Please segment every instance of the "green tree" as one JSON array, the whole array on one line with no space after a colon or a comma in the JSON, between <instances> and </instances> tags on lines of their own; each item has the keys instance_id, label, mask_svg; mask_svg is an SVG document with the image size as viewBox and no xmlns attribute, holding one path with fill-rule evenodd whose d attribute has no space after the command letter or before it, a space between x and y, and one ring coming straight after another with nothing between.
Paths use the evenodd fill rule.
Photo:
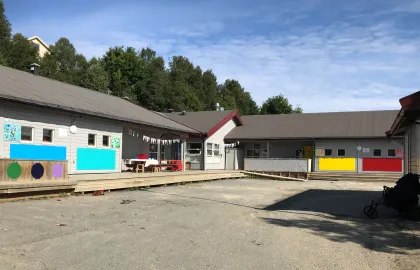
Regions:
<instances>
[{"instance_id":1,"label":"green tree","mask_svg":"<svg viewBox=\"0 0 420 270\"><path fill-rule=\"evenodd\" d=\"M11 29L11 25L8 20L5 14L5 12L3 0L0 0L0 64L5 65L7 62L7 54L10 47Z\"/></svg>"},{"instance_id":2,"label":"green tree","mask_svg":"<svg viewBox=\"0 0 420 270\"><path fill-rule=\"evenodd\" d=\"M138 88L143 77L144 69L144 63L139 55L134 48L130 47L126 49L123 47L113 47L108 50L102 60L103 66L108 75L109 81L109 89L111 90L113 95L130 99L132 101L137 101L136 88Z\"/></svg>"},{"instance_id":3,"label":"green tree","mask_svg":"<svg viewBox=\"0 0 420 270\"><path fill-rule=\"evenodd\" d=\"M84 77L82 81L82 86L90 89L100 91L98 92L108 93L108 88L109 82L108 75L107 73L99 62L89 66Z\"/></svg>"},{"instance_id":4,"label":"green tree","mask_svg":"<svg viewBox=\"0 0 420 270\"><path fill-rule=\"evenodd\" d=\"M50 46L50 52L45 55L41 60L40 74L47 77L61 81L77 85L81 85L85 74L88 67L88 63L86 59L83 55L77 53L75 48L73 44L66 38L61 38L52 46Z\"/></svg>"},{"instance_id":5,"label":"green tree","mask_svg":"<svg viewBox=\"0 0 420 270\"><path fill-rule=\"evenodd\" d=\"M287 98L286 99L283 95L280 95L269 98L263 104L261 108L261 114L286 114L301 113L303 112L302 108L298 106L294 109L292 105L289 102Z\"/></svg>"},{"instance_id":6,"label":"green tree","mask_svg":"<svg viewBox=\"0 0 420 270\"><path fill-rule=\"evenodd\" d=\"M238 109L238 112L242 115L250 115L259 113L259 109L256 103L252 98L249 92L246 92L239 82L235 80L226 80L224 84L219 87L219 97L222 108L223 107L226 109Z\"/></svg>"},{"instance_id":7,"label":"green tree","mask_svg":"<svg viewBox=\"0 0 420 270\"><path fill-rule=\"evenodd\" d=\"M165 63L163 57L156 57L156 52L149 48L143 48L140 53L140 57L143 62L144 67L143 72L142 80L136 84L135 92L137 96L138 105L139 104L151 110L160 111L164 110L168 102L167 93L169 89L169 83L168 74L165 69Z\"/></svg>"},{"instance_id":8,"label":"green tree","mask_svg":"<svg viewBox=\"0 0 420 270\"><path fill-rule=\"evenodd\" d=\"M201 97L204 105L204 109L207 110L214 110L217 102L218 91L217 88L217 79L212 70L206 70L203 74L202 78L203 84L203 91L202 89L203 96Z\"/></svg>"},{"instance_id":9,"label":"green tree","mask_svg":"<svg viewBox=\"0 0 420 270\"><path fill-rule=\"evenodd\" d=\"M9 67L25 71L28 71L30 64L34 63L38 63L38 51L26 37L19 33L13 35L13 36L8 54L8 65Z\"/></svg>"},{"instance_id":10,"label":"green tree","mask_svg":"<svg viewBox=\"0 0 420 270\"><path fill-rule=\"evenodd\" d=\"M181 56L174 56L169 64L170 92L168 96L168 107L177 110L198 111L203 109L203 105L199 98L196 91L194 90L194 86L200 85L199 78L198 73L202 74L201 73L201 69L195 69L194 65L185 57Z\"/></svg>"}]
</instances>

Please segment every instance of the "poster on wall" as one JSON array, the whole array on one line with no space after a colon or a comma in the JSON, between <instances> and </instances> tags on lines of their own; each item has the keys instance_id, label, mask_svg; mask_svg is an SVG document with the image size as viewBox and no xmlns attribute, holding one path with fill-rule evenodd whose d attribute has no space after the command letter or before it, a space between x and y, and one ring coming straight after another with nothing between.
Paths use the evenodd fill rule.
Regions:
<instances>
[{"instance_id":1,"label":"poster on wall","mask_svg":"<svg viewBox=\"0 0 420 270\"><path fill-rule=\"evenodd\" d=\"M120 138L118 137L112 137L111 142L111 148L120 148Z\"/></svg>"},{"instance_id":2,"label":"poster on wall","mask_svg":"<svg viewBox=\"0 0 420 270\"><path fill-rule=\"evenodd\" d=\"M21 125L16 124L12 124L6 123L8 124L4 124L4 140L7 141L20 141L21 139Z\"/></svg>"},{"instance_id":3,"label":"poster on wall","mask_svg":"<svg viewBox=\"0 0 420 270\"><path fill-rule=\"evenodd\" d=\"M396 157L400 157L400 158L404 156L404 152L403 149L396 149Z\"/></svg>"},{"instance_id":4,"label":"poster on wall","mask_svg":"<svg viewBox=\"0 0 420 270\"><path fill-rule=\"evenodd\" d=\"M325 149L321 148L317 148L316 150L315 148L315 155L318 156L322 157L325 156Z\"/></svg>"},{"instance_id":5,"label":"poster on wall","mask_svg":"<svg viewBox=\"0 0 420 270\"><path fill-rule=\"evenodd\" d=\"M58 131L58 136L61 137L67 137L67 129L61 128L59 128Z\"/></svg>"},{"instance_id":6,"label":"poster on wall","mask_svg":"<svg viewBox=\"0 0 420 270\"><path fill-rule=\"evenodd\" d=\"M362 151L364 153L369 153L370 152L370 148L363 148Z\"/></svg>"}]
</instances>

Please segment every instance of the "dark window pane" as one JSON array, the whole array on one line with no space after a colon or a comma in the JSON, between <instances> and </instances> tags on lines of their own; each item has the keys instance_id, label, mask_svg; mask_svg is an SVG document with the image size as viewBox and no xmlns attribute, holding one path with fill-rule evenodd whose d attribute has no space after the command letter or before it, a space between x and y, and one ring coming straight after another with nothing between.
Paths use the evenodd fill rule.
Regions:
<instances>
[{"instance_id":1,"label":"dark window pane","mask_svg":"<svg viewBox=\"0 0 420 270\"><path fill-rule=\"evenodd\" d=\"M396 155L396 150L394 149L388 149L388 156L391 157L395 157Z\"/></svg>"},{"instance_id":2,"label":"dark window pane","mask_svg":"<svg viewBox=\"0 0 420 270\"><path fill-rule=\"evenodd\" d=\"M103 139L103 146L108 147L109 145L109 143L110 139L109 141L110 137L109 136L105 136L104 134Z\"/></svg>"},{"instance_id":3,"label":"dark window pane","mask_svg":"<svg viewBox=\"0 0 420 270\"><path fill-rule=\"evenodd\" d=\"M32 141L32 127L30 127L22 126L21 129L21 141Z\"/></svg>"},{"instance_id":4,"label":"dark window pane","mask_svg":"<svg viewBox=\"0 0 420 270\"><path fill-rule=\"evenodd\" d=\"M88 134L88 145L91 146L95 146L95 141L96 135L94 134Z\"/></svg>"},{"instance_id":5,"label":"dark window pane","mask_svg":"<svg viewBox=\"0 0 420 270\"><path fill-rule=\"evenodd\" d=\"M43 142L52 142L53 140L53 130L49 129L43 129Z\"/></svg>"},{"instance_id":6,"label":"dark window pane","mask_svg":"<svg viewBox=\"0 0 420 270\"><path fill-rule=\"evenodd\" d=\"M374 149L373 154L373 156L378 157L382 156L381 151L381 149Z\"/></svg>"},{"instance_id":7,"label":"dark window pane","mask_svg":"<svg viewBox=\"0 0 420 270\"><path fill-rule=\"evenodd\" d=\"M340 156L345 156L346 154L345 153L345 149L338 149L337 155Z\"/></svg>"},{"instance_id":8,"label":"dark window pane","mask_svg":"<svg viewBox=\"0 0 420 270\"><path fill-rule=\"evenodd\" d=\"M332 156L332 149L325 149L325 156Z\"/></svg>"},{"instance_id":9,"label":"dark window pane","mask_svg":"<svg viewBox=\"0 0 420 270\"><path fill-rule=\"evenodd\" d=\"M253 150L247 150L246 152L246 156L249 157L253 157L253 152L254 154Z\"/></svg>"}]
</instances>

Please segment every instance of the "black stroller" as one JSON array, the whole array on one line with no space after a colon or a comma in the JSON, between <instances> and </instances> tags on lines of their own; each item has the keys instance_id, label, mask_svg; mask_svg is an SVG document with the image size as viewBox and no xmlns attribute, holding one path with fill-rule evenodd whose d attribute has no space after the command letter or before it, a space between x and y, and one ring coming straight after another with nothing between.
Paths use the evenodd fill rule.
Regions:
<instances>
[{"instance_id":1,"label":"black stroller","mask_svg":"<svg viewBox=\"0 0 420 270\"><path fill-rule=\"evenodd\" d=\"M393 188L391 187L384 186L383 190L383 194L382 198L377 201L373 200L370 205L365 206L363 210L364 214L369 218L374 219L378 217L378 213L377 208L379 205L383 205L394 208L401 214L405 217L412 220L419 220L420 216L420 210L417 206L419 201L420 188L419 175L410 173L405 175L398 180Z\"/></svg>"}]
</instances>

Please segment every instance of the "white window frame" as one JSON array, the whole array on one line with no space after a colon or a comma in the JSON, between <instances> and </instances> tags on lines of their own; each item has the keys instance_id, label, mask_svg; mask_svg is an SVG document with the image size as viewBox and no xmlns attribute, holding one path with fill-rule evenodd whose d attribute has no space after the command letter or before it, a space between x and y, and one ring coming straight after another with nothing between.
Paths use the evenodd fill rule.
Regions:
<instances>
[{"instance_id":1,"label":"white window frame","mask_svg":"<svg viewBox=\"0 0 420 270\"><path fill-rule=\"evenodd\" d=\"M213 157L213 143L206 143L206 156L209 157ZM211 153L210 155L208 151L211 151Z\"/></svg>"},{"instance_id":2,"label":"white window frame","mask_svg":"<svg viewBox=\"0 0 420 270\"><path fill-rule=\"evenodd\" d=\"M97 134L92 133L88 133L88 139L87 137L88 141L88 147L96 147L97 145ZM89 144L89 135L94 135L94 144L92 145Z\"/></svg>"},{"instance_id":3,"label":"white window frame","mask_svg":"<svg viewBox=\"0 0 420 270\"><path fill-rule=\"evenodd\" d=\"M108 147L110 147L111 137L110 135L102 135L102 147L110 148ZM109 138L108 139L108 145L107 146L103 144L104 138L105 137Z\"/></svg>"},{"instance_id":4,"label":"white window frame","mask_svg":"<svg viewBox=\"0 0 420 270\"><path fill-rule=\"evenodd\" d=\"M337 157L346 157L346 149L340 148L341 149L337 149ZM344 155L339 155L339 151L342 150L344 150Z\"/></svg>"},{"instance_id":5,"label":"white window frame","mask_svg":"<svg viewBox=\"0 0 420 270\"><path fill-rule=\"evenodd\" d=\"M203 148L203 144L199 142L188 142L187 145L186 154L190 156L196 156L201 155ZM193 143L194 144L200 145L200 148L192 148ZM188 151L200 151L197 153L191 153Z\"/></svg>"},{"instance_id":6,"label":"white window frame","mask_svg":"<svg viewBox=\"0 0 420 270\"><path fill-rule=\"evenodd\" d=\"M22 125L21 128L21 137L20 142L23 143L33 143L34 139L34 127L28 126L26 126ZM30 128L31 128L31 140L22 140L22 128L25 128L23 127Z\"/></svg>"},{"instance_id":7,"label":"white window frame","mask_svg":"<svg viewBox=\"0 0 420 270\"><path fill-rule=\"evenodd\" d=\"M53 144L55 140L55 130L51 128L43 128L42 131L42 143L49 144ZM51 142L48 142L44 141L44 130L50 130L52 131L51 136Z\"/></svg>"},{"instance_id":8,"label":"white window frame","mask_svg":"<svg viewBox=\"0 0 420 270\"><path fill-rule=\"evenodd\" d=\"M396 149L387 149L387 157L397 157L396 154ZM392 156L389 155L389 151L392 150L394 151L394 155Z\"/></svg>"},{"instance_id":9,"label":"white window frame","mask_svg":"<svg viewBox=\"0 0 420 270\"><path fill-rule=\"evenodd\" d=\"M216 157L220 157L222 156L221 149L221 144L219 143L214 143L213 146L213 156ZM216 154L216 152L217 151L220 153Z\"/></svg>"}]
</instances>

